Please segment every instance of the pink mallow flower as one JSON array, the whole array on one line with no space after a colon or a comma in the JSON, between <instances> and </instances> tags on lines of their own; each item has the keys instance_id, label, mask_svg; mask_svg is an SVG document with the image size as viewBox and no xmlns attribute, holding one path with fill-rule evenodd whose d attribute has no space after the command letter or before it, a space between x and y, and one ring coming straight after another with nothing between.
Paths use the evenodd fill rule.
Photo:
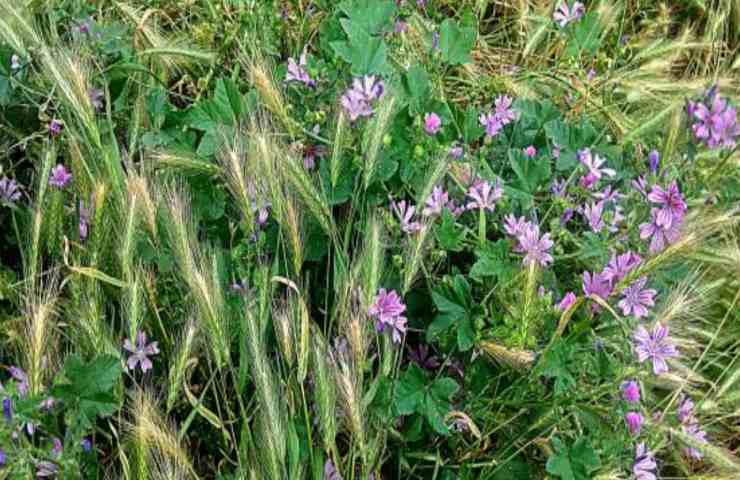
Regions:
<instances>
[{"instance_id":1,"label":"pink mallow flower","mask_svg":"<svg viewBox=\"0 0 740 480\"><path fill-rule=\"evenodd\" d=\"M141 331L137 333L135 345L128 338L124 342L124 349L128 351L131 355L127 358L127 366L129 370L134 370L138 365L145 374L153 365L149 357L159 353L158 342L147 343L147 337L145 332Z\"/></svg>"},{"instance_id":2,"label":"pink mallow flower","mask_svg":"<svg viewBox=\"0 0 740 480\"><path fill-rule=\"evenodd\" d=\"M562 28L566 27L570 23L574 21L579 21L585 13L585 6L580 1L575 1L570 8L567 2L562 2L553 14L553 20Z\"/></svg>"},{"instance_id":3,"label":"pink mallow flower","mask_svg":"<svg viewBox=\"0 0 740 480\"><path fill-rule=\"evenodd\" d=\"M642 261L641 257L632 251L619 255L614 254L602 273L608 280L614 284L622 280L628 273L639 265Z\"/></svg>"},{"instance_id":4,"label":"pink mallow flower","mask_svg":"<svg viewBox=\"0 0 740 480\"><path fill-rule=\"evenodd\" d=\"M540 235L539 225L531 225L518 236L519 245L517 250L526 253L522 263L526 266L528 266L535 262L544 267L553 262L553 258L548 251L553 245L553 241L550 238L549 232L541 236Z\"/></svg>"},{"instance_id":5,"label":"pink mallow flower","mask_svg":"<svg viewBox=\"0 0 740 480\"><path fill-rule=\"evenodd\" d=\"M654 374L659 375L668 371L668 366L666 360L673 357L678 357L679 353L668 336L669 332L669 327L661 325L658 321L655 325L652 332L648 332L644 326L640 325L635 332L633 338L633 346L639 363L643 363L648 360L652 361Z\"/></svg>"},{"instance_id":6,"label":"pink mallow flower","mask_svg":"<svg viewBox=\"0 0 740 480\"><path fill-rule=\"evenodd\" d=\"M606 161L605 159L596 154L593 154L589 148L584 148L578 152L577 157L581 164L585 166L588 172L580 179L580 185L587 190L593 188L604 175L611 177L616 176L616 171L609 168L603 167Z\"/></svg>"},{"instance_id":7,"label":"pink mallow flower","mask_svg":"<svg viewBox=\"0 0 740 480\"><path fill-rule=\"evenodd\" d=\"M647 448L644 442L639 444L636 446L635 460L632 469L635 480L656 480L656 475L657 465L652 453Z\"/></svg>"},{"instance_id":8,"label":"pink mallow flower","mask_svg":"<svg viewBox=\"0 0 740 480\"><path fill-rule=\"evenodd\" d=\"M409 204L405 200L398 202L392 202L391 207L398 218L399 219L402 231L408 234L415 233L421 229L421 225L418 221L414 221L413 219L416 209L416 207Z\"/></svg>"},{"instance_id":9,"label":"pink mallow flower","mask_svg":"<svg viewBox=\"0 0 740 480\"><path fill-rule=\"evenodd\" d=\"M376 319L376 328L378 332L382 332L387 328L391 328L392 338L395 343L400 343L402 336L406 331L406 318L402 315L406 308L398 294L393 290L387 292L384 288L380 288L374 302L368 310L368 314Z\"/></svg>"},{"instance_id":10,"label":"pink mallow flower","mask_svg":"<svg viewBox=\"0 0 740 480\"><path fill-rule=\"evenodd\" d=\"M684 215L687 210L687 206L680 192L676 181L673 181L665 191L658 184L653 187L647 198L653 203L660 205L656 218L656 225L665 229L670 229L674 222L680 223L683 219Z\"/></svg>"},{"instance_id":11,"label":"pink mallow flower","mask_svg":"<svg viewBox=\"0 0 740 480\"><path fill-rule=\"evenodd\" d=\"M449 195L440 186L435 186L432 192L426 201L422 214L424 216L429 216L440 215L449 202Z\"/></svg>"},{"instance_id":12,"label":"pink mallow flower","mask_svg":"<svg viewBox=\"0 0 740 480\"><path fill-rule=\"evenodd\" d=\"M536 156L537 152L536 148L532 145L530 145L524 149L524 154L529 158L533 158Z\"/></svg>"},{"instance_id":13,"label":"pink mallow flower","mask_svg":"<svg viewBox=\"0 0 740 480\"><path fill-rule=\"evenodd\" d=\"M655 289L645 289L644 287L647 281L647 277L642 277L624 289L622 293L623 297L618 304L624 315L632 315L637 319L647 316L649 312L648 308L654 306L654 298L657 293Z\"/></svg>"},{"instance_id":14,"label":"pink mallow flower","mask_svg":"<svg viewBox=\"0 0 740 480\"><path fill-rule=\"evenodd\" d=\"M658 224L659 220L660 210L656 208L651 208L651 218L650 222L639 224L640 238L644 240L650 239L649 251L654 254L664 250L667 246L676 242L681 237L681 228L682 222L673 220L668 228Z\"/></svg>"},{"instance_id":15,"label":"pink mallow flower","mask_svg":"<svg viewBox=\"0 0 740 480\"><path fill-rule=\"evenodd\" d=\"M302 83L306 86L310 87L314 87L316 82L311 79L305 68L307 64L306 56L307 56L305 48L300 56L298 63L292 57L288 59L288 63L285 81L288 82L297 82Z\"/></svg>"},{"instance_id":16,"label":"pink mallow flower","mask_svg":"<svg viewBox=\"0 0 740 480\"><path fill-rule=\"evenodd\" d=\"M575 303L577 298L575 294L569 291L565 295L556 308L562 312L564 312L571 308L571 306Z\"/></svg>"},{"instance_id":17,"label":"pink mallow flower","mask_svg":"<svg viewBox=\"0 0 740 480\"><path fill-rule=\"evenodd\" d=\"M424 118L424 129L427 134L432 135L436 135L440 131L442 124L441 119L436 113L432 112L426 114Z\"/></svg>"},{"instance_id":18,"label":"pink mallow flower","mask_svg":"<svg viewBox=\"0 0 740 480\"><path fill-rule=\"evenodd\" d=\"M72 174L68 172L63 164L57 164L52 170L48 181L49 185L55 187L59 189L64 189L69 183L72 179Z\"/></svg>"},{"instance_id":19,"label":"pink mallow flower","mask_svg":"<svg viewBox=\"0 0 740 480\"><path fill-rule=\"evenodd\" d=\"M476 209L494 211L496 202L498 200L503 197L503 190L498 179L493 187L489 182L479 179L478 178L468 190L467 195L471 200L466 207L469 210Z\"/></svg>"},{"instance_id":20,"label":"pink mallow flower","mask_svg":"<svg viewBox=\"0 0 740 480\"><path fill-rule=\"evenodd\" d=\"M624 417L627 426L629 430L631 435L638 436L640 433L644 419L640 413L636 412L627 412Z\"/></svg>"}]
</instances>

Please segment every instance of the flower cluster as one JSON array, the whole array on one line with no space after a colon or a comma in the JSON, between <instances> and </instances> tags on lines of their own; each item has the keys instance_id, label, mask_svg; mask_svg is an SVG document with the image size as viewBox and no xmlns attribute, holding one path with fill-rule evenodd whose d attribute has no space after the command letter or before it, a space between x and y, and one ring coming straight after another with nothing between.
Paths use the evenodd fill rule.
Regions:
<instances>
[{"instance_id":1,"label":"flower cluster","mask_svg":"<svg viewBox=\"0 0 740 480\"><path fill-rule=\"evenodd\" d=\"M393 290L387 292L385 288L380 288L374 302L368 310L368 314L376 319L376 327L377 331L382 333L386 328L390 328L392 337L394 343L400 343L402 336L406 331L407 318L402 315L407 308L402 302L400 296Z\"/></svg>"},{"instance_id":2,"label":"flower cluster","mask_svg":"<svg viewBox=\"0 0 740 480\"><path fill-rule=\"evenodd\" d=\"M687 107L687 113L692 132L697 141L712 149L735 149L737 139L740 135L740 125L737 121L736 109L730 105L728 101L720 96L718 86L713 86L706 94L702 100L697 102L689 101Z\"/></svg>"},{"instance_id":3,"label":"flower cluster","mask_svg":"<svg viewBox=\"0 0 740 480\"><path fill-rule=\"evenodd\" d=\"M385 89L383 81L371 75L360 78L355 78L351 88L347 90L340 100L342 106L353 122L362 117L370 117L374 113L373 104L383 96Z\"/></svg>"},{"instance_id":4,"label":"flower cluster","mask_svg":"<svg viewBox=\"0 0 740 480\"><path fill-rule=\"evenodd\" d=\"M586 169L586 174L581 177L579 184L585 189L592 189L603 176L613 177L616 176L616 171L610 168L603 167L607 160L594 153L588 148L584 148L578 152L577 157L579 161Z\"/></svg>"},{"instance_id":5,"label":"flower cluster","mask_svg":"<svg viewBox=\"0 0 740 480\"><path fill-rule=\"evenodd\" d=\"M615 286L631 271L641 263L642 257L631 251L619 255L614 254L605 268L600 272L583 272L582 290L587 297L598 297L605 301L611 294ZM648 291L653 295L641 295L643 283L638 289L636 285L627 298L623 299L624 305L620 301L620 308L629 307L629 311L638 310L642 315L644 307L653 306L652 300L655 294L654 290ZM597 304L592 304L592 311L598 312L601 307ZM646 301L648 296L650 301Z\"/></svg>"},{"instance_id":6,"label":"flower cluster","mask_svg":"<svg viewBox=\"0 0 740 480\"><path fill-rule=\"evenodd\" d=\"M486 135L490 137L495 137L501 130L504 126L512 122L517 118L517 114L512 108L512 98L507 96L499 96L495 99L493 112L481 114L479 118L480 124L484 126L486 131Z\"/></svg>"}]
</instances>

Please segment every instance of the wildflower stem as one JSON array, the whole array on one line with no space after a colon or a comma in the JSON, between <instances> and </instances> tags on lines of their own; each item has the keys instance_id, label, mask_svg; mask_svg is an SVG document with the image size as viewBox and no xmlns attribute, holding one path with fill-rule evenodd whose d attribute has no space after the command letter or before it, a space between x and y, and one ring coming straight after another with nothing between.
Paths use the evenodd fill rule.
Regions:
<instances>
[{"instance_id":1,"label":"wildflower stem","mask_svg":"<svg viewBox=\"0 0 740 480\"><path fill-rule=\"evenodd\" d=\"M737 150L737 146L735 148L729 151L722 160L721 160L710 174L706 182L707 186L711 185L717 175L721 172Z\"/></svg>"},{"instance_id":2,"label":"wildflower stem","mask_svg":"<svg viewBox=\"0 0 740 480\"><path fill-rule=\"evenodd\" d=\"M482 247L485 245L486 239L486 222L485 209L480 207L479 212L478 232L479 242L479 246Z\"/></svg>"}]
</instances>

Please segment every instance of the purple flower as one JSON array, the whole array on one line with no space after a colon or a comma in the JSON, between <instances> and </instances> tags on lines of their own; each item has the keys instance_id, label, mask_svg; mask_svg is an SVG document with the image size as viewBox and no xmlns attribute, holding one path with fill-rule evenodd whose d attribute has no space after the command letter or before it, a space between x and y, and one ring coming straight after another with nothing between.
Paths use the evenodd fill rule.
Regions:
<instances>
[{"instance_id":1,"label":"purple flower","mask_svg":"<svg viewBox=\"0 0 740 480\"><path fill-rule=\"evenodd\" d=\"M425 202L425 206L422 211L422 215L429 216L437 215L441 214L443 209L449 202L449 195L440 186L435 186L432 192Z\"/></svg>"},{"instance_id":2,"label":"purple flower","mask_svg":"<svg viewBox=\"0 0 740 480\"><path fill-rule=\"evenodd\" d=\"M557 179L552 182L551 188L551 193L555 196L559 198L563 198L566 196L566 192L568 184L566 179Z\"/></svg>"},{"instance_id":3,"label":"purple flower","mask_svg":"<svg viewBox=\"0 0 740 480\"><path fill-rule=\"evenodd\" d=\"M20 58L17 54L13 54L11 57L11 61L10 65L11 71L18 71L21 67Z\"/></svg>"},{"instance_id":4,"label":"purple flower","mask_svg":"<svg viewBox=\"0 0 740 480\"><path fill-rule=\"evenodd\" d=\"M4 398L2 404L3 402L3 415L8 423L12 421L13 414L12 407L12 403L10 398Z\"/></svg>"},{"instance_id":5,"label":"purple flower","mask_svg":"<svg viewBox=\"0 0 740 480\"><path fill-rule=\"evenodd\" d=\"M582 209L583 216L586 218L592 231L597 233L604 229L606 226L602 218L604 207L604 202L600 201L589 205L584 205Z\"/></svg>"},{"instance_id":6,"label":"purple flower","mask_svg":"<svg viewBox=\"0 0 740 480\"><path fill-rule=\"evenodd\" d=\"M58 472L59 468L56 464L48 461L40 461L37 465L36 478L47 478L56 477Z\"/></svg>"},{"instance_id":7,"label":"purple flower","mask_svg":"<svg viewBox=\"0 0 740 480\"><path fill-rule=\"evenodd\" d=\"M306 49L304 48L297 63L293 57L288 58L288 63L285 81L288 82L298 82L303 84L308 87L314 87L316 83L315 81L311 79L305 68L307 64L306 54Z\"/></svg>"},{"instance_id":8,"label":"purple flower","mask_svg":"<svg viewBox=\"0 0 740 480\"><path fill-rule=\"evenodd\" d=\"M644 289L647 279L646 277L642 277L623 290L623 297L617 305L621 308L624 315L632 314L637 319L647 316L649 312L648 307L654 306L654 296L658 293L653 289Z\"/></svg>"},{"instance_id":9,"label":"purple flower","mask_svg":"<svg viewBox=\"0 0 740 480\"><path fill-rule=\"evenodd\" d=\"M4 450L2 449L0 449L0 467L2 467L6 464L7 460L7 457Z\"/></svg>"},{"instance_id":10,"label":"purple flower","mask_svg":"<svg viewBox=\"0 0 740 480\"><path fill-rule=\"evenodd\" d=\"M640 434L641 429L644 419L640 413L636 412L627 412L624 417L626 423L631 435L636 436Z\"/></svg>"},{"instance_id":11,"label":"purple flower","mask_svg":"<svg viewBox=\"0 0 740 480\"><path fill-rule=\"evenodd\" d=\"M648 155L649 168L652 174L657 174L660 162L660 153L656 150L652 150Z\"/></svg>"},{"instance_id":12,"label":"purple flower","mask_svg":"<svg viewBox=\"0 0 740 480\"><path fill-rule=\"evenodd\" d=\"M608 279L601 273L592 273L587 271L583 273L582 288L585 296L590 297L596 296L606 301L612 290L612 286ZM591 309L595 312L599 311L600 305L594 304Z\"/></svg>"},{"instance_id":13,"label":"purple flower","mask_svg":"<svg viewBox=\"0 0 740 480\"><path fill-rule=\"evenodd\" d=\"M628 381L621 384L622 397L626 402L630 403L635 404L640 402L640 389L638 383L635 381Z\"/></svg>"},{"instance_id":14,"label":"purple flower","mask_svg":"<svg viewBox=\"0 0 740 480\"><path fill-rule=\"evenodd\" d=\"M517 117L517 113L512 108L513 99L507 95L497 96L494 102L494 112L497 119L501 124L503 126L513 122Z\"/></svg>"},{"instance_id":15,"label":"purple flower","mask_svg":"<svg viewBox=\"0 0 740 480\"><path fill-rule=\"evenodd\" d=\"M643 325L638 326L633 338L635 351L639 363L644 363L647 359L652 361L654 374L659 375L669 370L666 361L669 358L679 356L678 351L668 337L669 329L658 322L655 325L652 332L648 332Z\"/></svg>"},{"instance_id":16,"label":"purple flower","mask_svg":"<svg viewBox=\"0 0 740 480\"><path fill-rule=\"evenodd\" d=\"M303 148L303 161L304 167L308 170L313 170L315 167L317 158L323 158L326 154L326 150L324 146L318 145L309 145Z\"/></svg>"},{"instance_id":17,"label":"purple flower","mask_svg":"<svg viewBox=\"0 0 740 480\"><path fill-rule=\"evenodd\" d=\"M561 227L565 227L572 219L574 215L575 211L571 208L566 208L562 214L560 218L560 223Z\"/></svg>"},{"instance_id":18,"label":"purple flower","mask_svg":"<svg viewBox=\"0 0 740 480\"><path fill-rule=\"evenodd\" d=\"M402 315L406 308L398 294L393 290L387 292L385 288L380 288L376 297L375 301L370 307L368 311L369 315L377 318L379 321L384 322L390 318Z\"/></svg>"},{"instance_id":19,"label":"purple flower","mask_svg":"<svg viewBox=\"0 0 740 480\"><path fill-rule=\"evenodd\" d=\"M81 200L79 203L79 225L78 225L80 240L84 242L87 238L89 231L90 211L84 204Z\"/></svg>"},{"instance_id":20,"label":"purple flower","mask_svg":"<svg viewBox=\"0 0 740 480\"><path fill-rule=\"evenodd\" d=\"M83 438L80 443L81 447L84 452L89 453L92 449L92 443L90 439L88 438Z\"/></svg>"},{"instance_id":21,"label":"purple flower","mask_svg":"<svg viewBox=\"0 0 740 480\"><path fill-rule=\"evenodd\" d=\"M563 28L573 21L579 21L585 13L585 6L580 2L577 1L573 3L572 7L569 7L568 3L563 1L553 14L553 20L562 28Z\"/></svg>"},{"instance_id":22,"label":"purple flower","mask_svg":"<svg viewBox=\"0 0 740 480\"><path fill-rule=\"evenodd\" d=\"M458 160L463 157L464 151L462 147L458 145L456 146L450 147L448 154L451 158Z\"/></svg>"},{"instance_id":23,"label":"purple flower","mask_svg":"<svg viewBox=\"0 0 740 480\"><path fill-rule=\"evenodd\" d=\"M413 217L417 208L409 204L404 200L399 202L391 202L391 208L399 219L402 231L408 234L415 233L421 229L421 224L417 221L413 221Z\"/></svg>"},{"instance_id":24,"label":"purple flower","mask_svg":"<svg viewBox=\"0 0 740 480\"><path fill-rule=\"evenodd\" d=\"M659 185L654 185L647 198L650 201L661 206L657 213L656 221L656 225L663 228L668 229L672 226L673 222L681 222L687 209L687 206L680 192L676 181L673 181L667 190L663 190Z\"/></svg>"},{"instance_id":25,"label":"purple flower","mask_svg":"<svg viewBox=\"0 0 740 480\"><path fill-rule=\"evenodd\" d=\"M581 178L580 183L583 188L590 189L605 175L613 178L616 174L615 170L609 168L601 167L605 164L606 160L598 155L594 155L589 148L584 148L578 152L577 156L579 161L587 168L587 174Z\"/></svg>"},{"instance_id":26,"label":"purple flower","mask_svg":"<svg viewBox=\"0 0 740 480\"><path fill-rule=\"evenodd\" d=\"M586 78L587 82L589 82L593 81L593 80L597 74L596 70L592 68L587 72Z\"/></svg>"},{"instance_id":27,"label":"purple flower","mask_svg":"<svg viewBox=\"0 0 740 480\"><path fill-rule=\"evenodd\" d=\"M380 288L374 304L369 307L368 314L376 319L376 328L379 332L383 332L387 326L392 330L392 338L395 343L400 343L402 334L406 333L406 318L401 315L406 310L406 306L401 302L401 299L395 291L386 292L386 289Z\"/></svg>"},{"instance_id":28,"label":"purple flower","mask_svg":"<svg viewBox=\"0 0 740 480\"><path fill-rule=\"evenodd\" d=\"M640 176L631 182L631 186L640 193L643 197L647 197L647 182L644 176Z\"/></svg>"},{"instance_id":29,"label":"purple flower","mask_svg":"<svg viewBox=\"0 0 740 480\"><path fill-rule=\"evenodd\" d=\"M61 455L63 451L63 446L61 440L57 437L53 437L52 440L52 455L56 457L57 457Z\"/></svg>"},{"instance_id":30,"label":"purple flower","mask_svg":"<svg viewBox=\"0 0 740 480\"><path fill-rule=\"evenodd\" d=\"M327 459L324 466L324 480L343 480L343 477L335 467L331 459Z\"/></svg>"},{"instance_id":31,"label":"purple flower","mask_svg":"<svg viewBox=\"0 0 740 480\"><path fill-rule=\"evenodd\" d=\"M501 131L502 125L493 113L489 113L487 114L481 114L479 118L479 123L485 127L486 135L490 137L495 137Z\"/></svg>"},{"instance_id":32,"label":"purple flower","mask_svg":"<svg viewBox=\"0 0 740 480\"><path fill-rule=\"evenodd\" d=\"M636 449L635 460L632 470L636 480L656 480L655 471L658 469L652 453L648 451L644 442L637 445Z\"/></svg>"},{"instance_id":33,"label":"purple flower","mask_svg":"<svg viewBox=\"0 0 740 480\"><path fill-rule=\"evenodd\" d=\"M530 145L524 149L524 153L526 157L532 158L536 156L537 152L536 148L534 146Z\"/></svg>"},{"instance_id":34,"label":"purple flower","mask_svg":"<svg viewBox=\"0 0 740 480\"><path fill-rule=\"evenodd\" d=\"M575 303L577 298L575 294L569 291L565 295L558 305L557 308L562 312L566 311Z\"/></svg>"},{"instance_id":35,"label":"purple flower","mask_svg":"<svg viewBox=\"0 0 740 480\"><path fill-rule=\"evenodd\" d=\"M408 27L407 23L401 20L397 20L395 23L394 29L394 33L399 34L400 34L406 31Z\"/></svg>"},{"instance_id":36,"label":"purple flower","mask_svg":"<svg viewBox=\"0 0 740 480\"><path fill-rule=\"evenodd\" d=\"M362 78L355 78L351 87L340 99L342 105L349 116L351 121L355 121L361 117L371 117L373 113L372 103L381 98L385 89L383 82L374 76L366 76Z\"/></svg>"},{"instance_id":37,"label":"purple flower","mask_svg":"<svg viewBox=\"0 0 740 480\"><path fill-rule=\"evenodd\" d=\"M10 179L4 176L0 181L0 203L9 206L14 206L16 201L20 199L21 193L18 184L14 179Z\"/></svg>"},{"instance_id":38,"label":"purple flower","mask_svg":"<svg viewBox=\"0 0 740 480\"><path fill-rule=\"evenodd\" d=\"M687 396L682 393L677 413L677 417L681 423L682 432L690 436L699 443L707 443L706 432L701 429L699 422L694 413L694 402ZM693 459L700 460L703 456L701 452L691 446L684 449L684 454Z\"/></svg>"},{"instance_id":39,"label":"purple flower","mask_svg":"<svg viewBox=\"0 0 740 480\"><path fill-rule=\"evenodd\" d=\"M68 185L72 178L72 176L66 169L62 164L58 164L51 170L51 174L49 178L49 185L60 189L64 189Z\"/></svg>"},{"instance_id":40,"label":"purple flower","mask_svg":"<svg viewBox=\"0 0 740 480\"><path fill-rule=\"evenodd\" d=\"M430 135L436 135L440 131L442 123L441 119L436 113L433 112L425 114L424 120L424 128L426 133Z\"/></svg>"},{"instance_id":41,"label":"purple flower","mask_svg":"<svg viewBox=\"0 0 740 480\"><path fill-rule=\"evenodd\" d=\"M666 228L658 224L658 219L660 210L656 208L651 208L651 221L647 223L643 223L639 227L641 239L650 239L650 244L649 249L650 253L657 253L661 251L667 246L676 242L680 237L681 222L673 220L669 228Z\"/></svg>"},{"instance_id":42,"label":"purple flower","mask_svg":"<svg viewBox=\"0 0 740 480\"><path fill-rule=\"evenodd\" d=\"M625 253L620 255L613 254L602 274L613 284L617 283L623 279L629 272L640 264L642 260L640 256L631 251Z\"/></svg>"},{"instance_id":43,"label":"purple flower","mask_svg":"<svg viewBox=\"0 0 740 480\"><path fill-rule=\"evenodd\" d=\"M411 349L409 353L410 359L419 365L422 369L432 370L439 367L440 363L436 356L432 354L430 349L427 345L419 344L415 349Z\"/></svg>"},{"instance_id":44,"label":"purple flower","mask_svg":"<svg viewBox=\"0 0 740 480\"><path fill-rule=\"evenodd\" d=\"M131 353L127 360L127 366L129 370L134 370L138 364L143 372L145 373L153 367L151 360L147 357L159 354L158 342L147 343L147 337L144 331L139 331L137 334L135 346L128 338L124 342L124 349Z\"/></svg>"},{"instance_id":45,"label":"purple flower","mask_svg":"<svg viewBox=\"0 0 740 480\"><path fill-rule=\"evenodd\" d=\"M63 129L64 124L60 121L55 119L52 119L47 128L49 133L52 137L56 137L60 135Z\"/></svg>"},{"instance_id":46,"label":"purple flower","mask_svg":"<svg viewBox=\"0 0 740 480\"><path fill-rule=\"evenodd\" d=\"M513 214L509 214L504 217L504 229L507 234L511 236L516 238L520 236L531 224L531 223L526 220L525 217L517 217Z\"/></svg>"},{"instance_id":47,"label":"purple flower","mask_svg":"<svg viewBox=\"0 0 740 480\"><path fill-rule=\"evenodd\" d=\"M543 268L553 262L553 258L547 251L554 245L548 232L540 237L539 226L530 224L518 237L519 245L518 251L524 252L525 256L523 260L523 265L528 266L535 262L539 263Z\"/></svg>"},{"instance_id":48,"label":"purple flower","mask_svg":"<svg viewBox=\"0 0 740 480\"><path fill-rule=\"evenodd\" d=\"M472 200L466 206L467 209L476 209L494 211L496 201L500 199L503 195L503 190L498 179L493 187L489 182L479 179L478 179L470 187L466 195Z\"/></svg>"},{"instance_id":49,"label":"purple flower","mask_svg":"<svg viewBox=\"0 0 740 480\"><path fill-rule=\"evenodd\" d=\"M8 369L11 375L16 382L17 383L16 388L18 392L21 397L25 397L27 395L29 388L29 382L28 378L26 374L21 368L14 366L10 366Z\"/></svg>"},{"instance_id":50,"label":"purple flower","mask_svg":"<svg viewBox=\"0 0 740 480\"><path fill-rule=\"evenodd\" d=\"M691 437L699 443L708 443L706 431L702 430L697 421L692 423L686 424L681 426L683 433ZM703 458L703 454L698 449L691 447L684 448L685 455L696 460L700 460Z\"/></svg>"},{"instance_id":51,"label":"purple flower","mask_svg":"<svg viewBox=\"0 0 740 480\"><path fill-rule=\"evenodd\" d=\"M740 134L740 125L737 121L736 109L729 104L726 99L721 98L716 85L707 93L701 102L689 102L687 106L687 112L692 131L696 140L712 149L726 148L731 150L735 147L737 138Z\"/></svg>"}]
</instances>

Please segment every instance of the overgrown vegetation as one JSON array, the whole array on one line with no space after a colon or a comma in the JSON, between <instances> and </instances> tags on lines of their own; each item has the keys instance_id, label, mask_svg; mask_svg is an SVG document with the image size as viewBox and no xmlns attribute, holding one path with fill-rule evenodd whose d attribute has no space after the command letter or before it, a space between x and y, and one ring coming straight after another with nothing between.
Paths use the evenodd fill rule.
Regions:
<instances>
[{"instance_id":1,"label":"overgrown vegetation","mask_svg":"<svg viewBox=\"0 0 740 480\"><path fill-rule=\"evenodd\" d=\"M500 479L737 478L740 413L740 240L737 99L740 92L740 6L732 0L611 1L367 0L102 0L0 1L0 399L0 478L245 479Z\"/></svg>"}]
</instances>

